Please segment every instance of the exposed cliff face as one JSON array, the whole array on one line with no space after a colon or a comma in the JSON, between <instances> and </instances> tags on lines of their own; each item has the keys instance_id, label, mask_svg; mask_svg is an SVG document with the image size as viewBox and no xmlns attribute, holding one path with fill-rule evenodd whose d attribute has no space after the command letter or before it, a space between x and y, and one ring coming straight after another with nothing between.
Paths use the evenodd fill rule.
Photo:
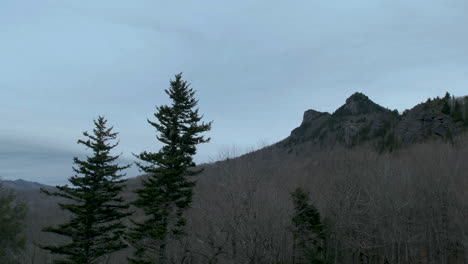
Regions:
<instances>
[{"instance_id":1,"label":"exposed cliff face","mask_svg":"<svg viewBox=\"0 0 468 264\"><path fill-rule=\"evenodd\" d=\"M331 116L329 113L324 112L320 112L313 110L307 110L304 114L303 120L300 126L291 132L291 137L297 139L312 139L315 132L320 130L329 120Z\"/></svg>"},{"instance_id":2,"label":"exposed cliff face","mask_svg":"<svg viewBox=\"0 0 468 264\"><path fill-rule=\"evenodd\" d=\"M436 112L431 109L425 109L425 105L418 105L404 115L396 128L396 133L398 134L399 138L402 143L409 143L418 142L426 139L439 138L449 138L453 132L458 132L458 129L450 116Z\"/></svg>"},{"instance_id":3,"label":"exposed cliff face","mask_svg":"<svg viewBox=\"0 0 468 264\"><path fill-rule=\"evenodd\" d=\"M309 110L304 113L304 118L302 124L297 128L292 131L291 135L286 142L290 144L299 143L309 141L325 146L333 146L336 144L342 144L346 146L353 146L377 137L383 137L395 126L399 119L398 113L384 108L373 102L366 96L360 93L355 93L345 101L347 102L332 114L318 112L313 110Z\"/></svg>"},{"instance_id":4,"label":"exposed cliff face","mask_svg":"<svg viewBox=\"0 0 468 264\"><path fill-rule=\"evenodd\" d=\"M300 126L292 131L290 136L282 144L289 145L305 142L310 142L324 146L332 146L339 144L350 147L364 143L371 143L380 150L391 150L402 145L419 142L431 139L450 139L454 135L463 131L468 122L468 99L456 99L448 97L429 100L425 103L420 104L400 115L396 110L392 111L372 102L368 97L361 93L356 93L347 99L345 104L338 109L332 114L309 110L304 113L303 121ZM461 117L456 118L457 111L462 112Z\"/></svg>"}]
</instances>

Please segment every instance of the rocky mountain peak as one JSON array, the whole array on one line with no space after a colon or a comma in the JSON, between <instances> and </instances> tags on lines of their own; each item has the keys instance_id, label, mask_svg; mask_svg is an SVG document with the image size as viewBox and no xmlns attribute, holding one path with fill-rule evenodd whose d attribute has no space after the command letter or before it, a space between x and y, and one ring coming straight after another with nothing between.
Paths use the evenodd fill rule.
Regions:
<instances>
[{"instance_id":1,"label":"rocky mountain peak","mask_svg":"<svg viewBox=\"0 0 468 264\"><path fill-rule=\"evenodd\" d=\"M302 123L307 123L312 122L318 118L324 115L328 115L328 113L322 112L317 111L312 109L308 109L310 110L305 111L303 116L303 120Z\"/></svg>"},{"instance_id":2,"label":"rocky mountain peak","mask_svg":"<svg viewBox=\"0 0 468 264\"><path fill-rule=\"evenodd\" d=\"M349 103L363 101L370 101L370 99L364 94L360 92L355 92L355 93L351 95L351 96L347 98L346 102L347 104Z\"/></svg>"},{"instance_id":3,"label":"rocky mountain peak","mask_svg":"<svg viewBox=\"0 0 468 264\"><path fill-rule=\"evenodd\" d=\"M379 112L383 112L388 110L370 100L369 97L362 93L356 92L347 99L344 105L337 110L334 114L339 116L354 115L365 114Z\"/></svg>"},{"instance_id":4,"label":"rocky mountain peak","mask_svg":"<svg viewBox=\"0 0 468 264\"><path fill-rule=\"evenodd\" d=\"M431 99L418 105L400 115L396 110L392 111L375 103L362 93L357 92L350 96L343 105L332 114L309 110L305 112L302 124L297 128L293 130L290 136L285 142L290 145L299 144L303 142L308 142L324 146L332 146L337 144L351 147L365 143L369 143L375 146L380 150L391 150L401 146L433 139L451 140L453 136L468 130L468 97L448 97Z\"/></svg>"}]
</instances>

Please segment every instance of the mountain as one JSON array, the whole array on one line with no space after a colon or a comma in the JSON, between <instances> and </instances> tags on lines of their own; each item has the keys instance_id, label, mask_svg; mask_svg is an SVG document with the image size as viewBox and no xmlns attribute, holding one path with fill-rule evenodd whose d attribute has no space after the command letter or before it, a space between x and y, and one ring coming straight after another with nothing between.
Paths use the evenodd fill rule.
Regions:
<instances>
[{"instance_id":1,"label":"mountain","mask_svg":"<svg viewBox=\"0 0 468 264\"><path fill-rule=\"evenodd\" d=\"M37 190L41 188L48 187L50 186L45 185L35 182L26 181L21 179L17 179L19 180L5 180L1 182L5 185L3 186L16 190Z\"/></svg>"},{"instance_id":2,"label":"mountain","mask_svg":"<svg viewBox=\"0 0 468 264\"><path fill-rule=\"evenodd\" d=\"M299 186L311 194L311 200L328 224L329 232L327 248L333 263L414 263L403 259L417 260L421 263L464 263L468 256L467 236L468 228L468 208L466 172L468 168L468 133L456 148L447 142L467 129L468 97L456 98L450 96L428 100L400 114L375 103L362 93L355 93L333 113L306 110L302 122L284 141L238 157L223 156L218 162L200 165L204 170L197 178L192 209L188 213L188 244L181 248L179 244L171 245L172 258L185 257L195 264L207 263L207 257L217 263L290 263L293 241L290 233L292 205L289 194ZM6 183L13 185L19 198L27 202L29 208L26 223L27 246L23 263L49 263L55 258L48 253L36 245L62 242L61 237L40 231L46 226L61 224L70 216L58 208L59 198L47 196L39 192L39 184L19 180ZM129 179L123 197L128 203L135 200L135 191L145 176ZM111 256L106 263L125 264L133 249L129 248ZM369 147L357 147L367 145L389 149L400 147L399 151L380 153ZM133 219L140 219L143 215L137 210ZM187 253L186 247L196 250L197 254ZM356 256L361 256L363 260L357 261Z\"/></svg>"},{"instance_id":3,"label":"mountain","mask_svg":"<svg viewBox=\"0 0 468 264\"><path fill-rule=\"evenodd\" d=\"M333 114L311 110L305 112L301 125L292 131L289 137L279 144L289 147L306 142L325 147L332 147L338 145L349 147L364 144L371 144L380 151L393 149L413 143L418 143L434 139L452 140L453 137L465 131L468 126L468 97L455 98L448 94L443 98L430 99L426 102L417 105L401 114L396 110L390 110L375 103L362 93L355 93L346 100L345 104L336 110Z\"/></svg>"}]
</instances>

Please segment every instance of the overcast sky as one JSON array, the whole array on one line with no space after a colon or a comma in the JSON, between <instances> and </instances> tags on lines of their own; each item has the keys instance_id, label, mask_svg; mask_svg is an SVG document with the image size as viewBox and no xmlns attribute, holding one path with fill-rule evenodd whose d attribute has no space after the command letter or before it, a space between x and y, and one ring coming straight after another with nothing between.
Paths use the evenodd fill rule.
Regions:
<instances>
[{"instance_id":1,"label":"overcast sky","mask_svg":"<svg viewBox=\"0 0 468 264\"><path fill-rule=\"evenodd\" d=\"M63 184L71 174L72 157L86 153L76 142L83 131L92 129L92 119L104 114L120 134L121 145L118 150L124 152L124 159L132 160L131 154L145 150L156 151L159 147L153 130L145 121L151 118L156 106L169 102L163 91L176 73L181 72L197 91L200 109L207 121L214 120L211 136L212 142L200 148L196 161L203 162L215 159L219 151L235 146L242 150L265 142L271 144L288 136L291 130L300 124L303 112L308 109L332 112L342 104L348 96L357 91L365 93L375 102L392 109L403 110L430 97L441 95L448 91L456 95L468 94L468 0L362 0L246 1L193 0L177 1L137 0L0 0L0 155L0 176L7 179L21 178L48 184ZM133 168L128 176L135 176L138 172Z\"/></svg>"}]
</instances>

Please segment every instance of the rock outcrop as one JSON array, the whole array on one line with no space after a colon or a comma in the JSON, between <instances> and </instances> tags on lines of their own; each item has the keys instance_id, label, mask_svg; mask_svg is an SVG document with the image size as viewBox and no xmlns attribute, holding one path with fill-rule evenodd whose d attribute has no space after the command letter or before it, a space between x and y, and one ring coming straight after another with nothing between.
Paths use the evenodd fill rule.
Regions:
<instances>
[{"instance_id":1,"label":"rock outcrop","mask_svg":"<svg viewBox=\"0 0 468 264\"><path fill-rule=\"evenodd\" d=\"M281 143L288 146L304 142L309 142L323 146L332 146L339 144L350 147L366 143L372 144L380 150L391 150L403 145L434 139L441 139L448 140L465 129L468 125L468 102L467 98L457 99L447 96L441 99L437 98L418 105L400 115L396 110L390 110L375 103L362 93L355 93L346 100L345 104L336 110L333 114L311 110L305 112L301 125L292 131L290 136ZM464 111L467 113L459 115L458 119L456 111Z\"/></svg>"}]
</instances>

